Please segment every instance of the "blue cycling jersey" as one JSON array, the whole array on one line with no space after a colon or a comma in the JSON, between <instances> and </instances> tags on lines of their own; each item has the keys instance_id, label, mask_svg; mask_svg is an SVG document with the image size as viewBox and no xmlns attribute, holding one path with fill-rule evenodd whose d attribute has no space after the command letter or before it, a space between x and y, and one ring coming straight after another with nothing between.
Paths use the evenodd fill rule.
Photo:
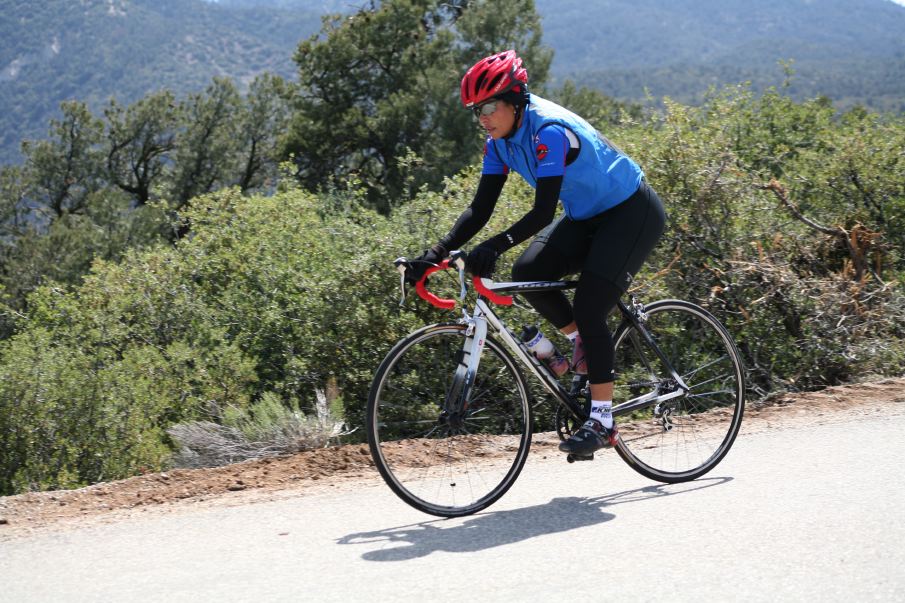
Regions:
<instances>
[{"instance_id":1,"label":"blue cycling jersey","mask_svg":"<svg viewBox=\"0 0 905 603\"><path fill-rule=\"evenodd\" d=\"M521 126L508 138L494 140L488 137L485 148L483 174L505 174L510 169L518 173L533 187L537 187L537 177L564 176L559 198L567 215L574 220L588 219L626 200L638 190L643 174L639 166L580 117L553 103L532 94L525 110Z\"/></svg>"},{"instance_id":2,"label":"blue cycling jersey","mask_svg":"<svg viewBox=\"0 0 905 603\"><path fill-rule=\"evenodd\" d=\"M552 176L564 176L570 151L577 153L576 137L559 124L553 124L542 129L537 136L534 152L537 158L537 167L535 174L537 178ZM508 174L508 168L503 162L500 157L492 148L492 138L488 137L485 147L485 155L482 174Z\"/></svg>"}]
</instances>

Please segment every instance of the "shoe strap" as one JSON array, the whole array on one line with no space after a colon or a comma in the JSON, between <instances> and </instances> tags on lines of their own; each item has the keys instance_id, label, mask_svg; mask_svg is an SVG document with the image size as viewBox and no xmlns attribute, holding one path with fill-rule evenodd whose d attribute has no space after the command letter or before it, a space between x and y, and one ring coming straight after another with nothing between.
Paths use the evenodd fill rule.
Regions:
<instances>
[{"instance_id":1,"label":"shoe strap","mask_svg":"<svg viewBox=\"0 0 905 603\"><path fill-rule=\"evenodd\" d=\"M605 427L599 422L594 419L588 418L582 426L582 428L590 430L596 433L606 432Z\"/></svg>"}]
</instances>

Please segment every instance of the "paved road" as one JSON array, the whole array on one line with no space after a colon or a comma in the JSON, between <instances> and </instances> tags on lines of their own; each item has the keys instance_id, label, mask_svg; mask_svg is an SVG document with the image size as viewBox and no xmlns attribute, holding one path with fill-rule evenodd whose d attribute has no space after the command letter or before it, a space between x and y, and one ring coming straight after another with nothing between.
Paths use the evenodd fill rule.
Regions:
<instances>
[{"instance_id":1,"label":"paved road","mask_svg":"<svg viewBox=\"0 0 905 603\"><path fill-rule=\"evenodd\" d=\"M501 501L480 515L454 520L436 520L404 505L385 487L371 484L352 491L312 495L233 508L209 508L165 516L145 516L116 524L43 534L0 544L0 601L190 601L555 601L569 595L584 602L615 598L625 601L905 601L905 483L900 466L905 458L905 415L883 419L869 418L842 424L780 430L740 437L732 451L713 474L689 485L661 486L636 475L612 453L592 463L570 465L552 456L532 455L518 483Z\"/></svg>"}]
</instances>

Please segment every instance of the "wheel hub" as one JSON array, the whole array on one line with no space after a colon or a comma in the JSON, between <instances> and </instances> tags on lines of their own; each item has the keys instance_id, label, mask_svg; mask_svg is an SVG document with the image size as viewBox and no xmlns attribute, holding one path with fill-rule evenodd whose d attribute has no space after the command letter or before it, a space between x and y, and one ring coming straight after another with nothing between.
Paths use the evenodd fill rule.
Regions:
<instances>
[{"instance_id":1,"label":"wheel hub","mask_svg":"<svg viewBox=\"0 0 905 603\"><path fill-rule=\"evenodd\" d=\"M448 426L452 429L457 431L462 429L464 426L464 415L460 413L452 413L448 418Z\"/></svg>"},{"instance_id":2,"label":"wheel hub","mask_svg":"<svg viewBox=\"0 0 905 603\"><path fill-rule=\"evenodd\" d=\"M455 412L451 413L443 410L438 419L438 423L448 428L450 432L455 433L460 431L464 428L465 422L465 417L464 413Z\"/></svg>"}]
</instances>

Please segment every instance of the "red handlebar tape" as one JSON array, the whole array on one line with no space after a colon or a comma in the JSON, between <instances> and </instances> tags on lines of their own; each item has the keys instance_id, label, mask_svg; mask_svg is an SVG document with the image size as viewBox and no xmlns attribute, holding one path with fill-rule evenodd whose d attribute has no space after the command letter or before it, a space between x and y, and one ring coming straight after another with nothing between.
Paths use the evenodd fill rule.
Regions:
<instances>
[{"instance_id":1,"label":"red handlebar tape","mask_svg":"<svg viewBox=\"0 0 905 603\"><path fill-rule=\"evenodd\" d=\"M510 296L504 296L496 293L484 286L480 278L476 276L473 279L473 283L476 290L494 304L501 305L513 305L513 298Z\"/></svg>"},{"instance_id":2,"label":"red handlebar tape","mask_svg":"<svg viewBox=\"0 0 905 603\"><path fill-rule=\"evenodd\" d=\"M434 294L426 290L425 283L427 277L441 270L449 268L449 260L444 260L439 265L428 268L425 272L423 277L416 283L416 290L419 296L438 308L448 310L454 308L456 304L455 300L441 298Z\"/></svg>"},{"instance_id":3,"label":"red handlebar tape","mask_svg":"<svg viewBox=\"0 0 905 603\"><path fill-rule=\"evenodd\" d=\"M456 304L455 300L441 298L427 290L425 286L426 279L431 275L441 270L450 268L448 259L435 266L431 267L426 270L424 275L416 284L416 290L419 296L437 308L449 310L454 308ZM513 305L513 298L509 296L503 296L496 293L484 286L479 277L475 276L473 282L476 291L493 303L500 305Z\"/></svg>"}]
</instances>

